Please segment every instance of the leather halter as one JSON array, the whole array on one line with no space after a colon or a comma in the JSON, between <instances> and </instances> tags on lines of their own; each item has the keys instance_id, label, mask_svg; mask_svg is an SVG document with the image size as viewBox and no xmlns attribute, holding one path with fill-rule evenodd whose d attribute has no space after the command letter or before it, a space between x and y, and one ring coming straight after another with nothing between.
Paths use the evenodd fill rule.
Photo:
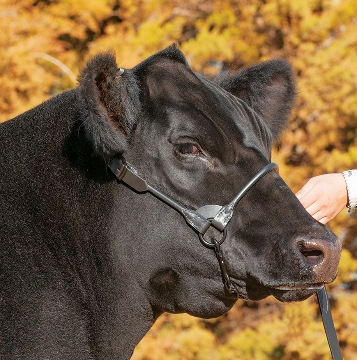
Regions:
<instances>
[{"instance_id":1,"label":"leather halter","mask_svg":"<svg viewBox=\"0 0 357 360\"><path fill-rule=\"evenodd\" d=\"M265 166L242 188L231 202L225 206L213 205L206 205L196 210L192 210L183 206L176 201L150 185L140 176L134 167L127 163L123 157L114 157L108 166L119 181L122 181L139 193L146 192L150 193L182 214L188 225L198 232L200 241L207 247L213 248L219 263L225 288L229 293L237 295L237 290L229 277L223 256L220 246L224 241L226 237L226 226L231 219L236 205L252 187L258 181L272 169L277 170L278 166L276 163L271 163ZM323 323L330 350L333 360L342 360L342 356L330 309L327 291L325 286L317 292L318 300ZM219 241L214 238L212 243L204 239L204 235L211 226L224 233Z\"/></svg>"},{"instance_id":2,"label":"leather halter","mask_svg":"<svg viewBox=\"0 0 357 360\"><path fill-rule=\"evenodd\" d=\"M198 232L199 238L203 245L214 250L219 263L222 274L222 279L226 289L228 292L237 296L238 292L231 280L228 274L226 266L220 246L224 241L226 237L226 227L233 215L234 210L237 204L244 196L252 186L271 170L279 168L276 163L270 163L261 169L238 193L230 203L224 206L214 205L206 205L196 210L189 209L183 206L176 201L150 185L139 175L135 168L125 161L124 157L114 157L108 166L119 181L122 181L138 192L148 192L181 213L185 219L188 225ZM222 236L220 240L213 239L213 243L204 239L204 235L211 226L222 232Z\"/></svg>"},{"instance_id":3,"label":"leather halter","mask_svg":"<svg viewBox=\"0 0 357 360\"><path fill-rule=\"evenodd\" d=\"M135 168L125 161L124 157L116 157L109 163L109 167L119 181L122 181L138 192L148 192L155 196L182 214L189 225L196 230L199 234L204 235L211 225L220 231L223 232L233 215L234 209L237 204L252 186L268 172L272 169L277 169L278 165L275 163L271 163L267 165L256 174L243 188L230 203L224 206L214 205L206 205L196 210L192 210L185 207L155 188L148 184L138 173Z\"/></svg>"}]
</instances>

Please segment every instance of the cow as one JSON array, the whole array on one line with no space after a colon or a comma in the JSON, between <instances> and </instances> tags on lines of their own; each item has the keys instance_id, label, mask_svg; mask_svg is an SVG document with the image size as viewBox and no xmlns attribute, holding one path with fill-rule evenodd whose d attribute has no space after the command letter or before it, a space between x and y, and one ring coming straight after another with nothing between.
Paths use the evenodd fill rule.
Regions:
<instances>
[{"instance_id":1,"label":"cow","mask_svg":"<svg viewBox=\"0 0 357 360\"><path fill-rule=\"evenodd\" d=\"M239 298L259 300L271 295L281 301L298 301L306 299L335 278L342 245L330 230L313 219L304 209L270 162L272 145L284 128L294 102L295 90L293 71L285 60L277 59L249 67L235 74L211 80L194 72L177 46L172 45L148 58L131 69L118 68L113 52L99 54L89 61L80 74L78 87L60 94L0 126L0 217L0 359L129 359L136 345L163 312L184 313L203 318L217 317L227 312Z\"/></svg>"}]
</instances>

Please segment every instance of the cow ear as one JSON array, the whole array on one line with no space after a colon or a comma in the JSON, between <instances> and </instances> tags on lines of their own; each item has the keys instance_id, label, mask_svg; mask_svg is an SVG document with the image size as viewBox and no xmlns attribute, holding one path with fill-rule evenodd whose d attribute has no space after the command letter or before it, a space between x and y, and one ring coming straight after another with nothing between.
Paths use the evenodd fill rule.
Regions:
<instances>
[{"instance_id":1,"label":"cow ear","mask_svg":"<svg viewBox=\"0 0 357 360\"><path fill-rule=\"evenodd\" d=\"M139 90L134 76L130 70L117 69L115 56L111 53L104 53L98 55L89 61L79 77L79 91L82 104L84 108L82 121L88 138L97 154L111 157L116 154L125 152L130 136L135 128L140 109L139 94Z\"/></svg>"},{"instance_id":2,"label":"cow ear","mask_svg":"<svg viewBox=\"0 0 357 360\"><path fill-rule=\"evenodd\" d=\"M252 108L267 122L275 139L287 123L287 120L295 99L295 83L293 73L291 67L285 60L278 59L262 63L256 66L250 67L232 76L226 78L220 81L219 85L248 104Z\"/></svg>"}]
</instances>

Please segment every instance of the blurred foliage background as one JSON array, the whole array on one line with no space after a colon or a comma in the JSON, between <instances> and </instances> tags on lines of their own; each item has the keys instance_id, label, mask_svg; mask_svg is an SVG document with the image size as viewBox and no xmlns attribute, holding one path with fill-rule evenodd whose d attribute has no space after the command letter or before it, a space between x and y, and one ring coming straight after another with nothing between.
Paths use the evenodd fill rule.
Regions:
<instances>
[{"instance_id":1,"label":"blurred foliage background","mask_svg":"<svg viewBox=\"0 0 357 360\"><path fill-rule=\"evenodd\" d=\"M233 72L245 66L278 57L286 58L294 67L299 95L291 119L290 125L274 149L273 160L280 164L280 174L295 192L312 176L328 172L336 172L357 167L357 0L319 0L301 1L279 0L23 0L0 0L0 122L19 114L58 93L76 86L76 77L88 58L101 51L114 50L120 67L132 67L148 56L175 42L179 44L194 71L210 77L227 72ZM231 311L217 319L203 320L184 315L163 314L137 347L133 356L133 360L217 360L240 359L318 360L331 358L319 314L316 297L300 303L282 304L271 298L259 302L239 301ZM328 287L336 327L345 360L357 359L357 215L344 211L328 225L340 238L344 245L338 279Z\"/></svg>"}]
</instances>

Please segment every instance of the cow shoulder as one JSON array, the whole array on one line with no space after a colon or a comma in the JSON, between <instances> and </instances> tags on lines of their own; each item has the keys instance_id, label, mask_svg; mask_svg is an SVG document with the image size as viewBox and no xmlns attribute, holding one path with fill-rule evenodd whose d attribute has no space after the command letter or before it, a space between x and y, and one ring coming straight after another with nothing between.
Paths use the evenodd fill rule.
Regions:
<instances>
[{"instance_id":1,"label":"cow shoulder","mask_svg":"<svg viewBox=\"0 0 357 360\"><path fill-rule=\"evenodd\" d=\"M232 76L229 76L218 82L220 86L245 102L257 112L267 123L271 130L275 138L286 125L289 114L293 106L295 98L295 83L293 73L290 65L284 59L274 59L245 69Z\"/></svg>"}]
</instances>

